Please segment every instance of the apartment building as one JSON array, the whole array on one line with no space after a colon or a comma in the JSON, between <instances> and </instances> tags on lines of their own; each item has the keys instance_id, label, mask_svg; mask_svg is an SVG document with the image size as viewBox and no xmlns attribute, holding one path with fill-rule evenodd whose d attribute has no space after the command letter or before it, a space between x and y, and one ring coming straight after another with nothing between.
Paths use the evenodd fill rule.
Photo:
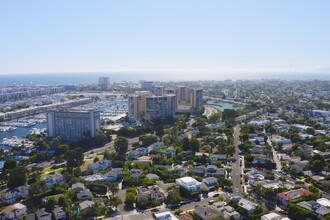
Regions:
<instances>
[{"instance_id":1,"label":"apartment building","mask_svg":"<svg viewBox=\"0 0 330 220\"><path fill-rule=\"evenodd\" d=\"M47 128L49 137L53 137L60 136L62 140L69 141L78 141L83 139L87 137L95 137L99 133L100 129L100 112L96 110L85 110L64 109L60 110L51 111L47 113Z\"/></svg>"}]
</instances>

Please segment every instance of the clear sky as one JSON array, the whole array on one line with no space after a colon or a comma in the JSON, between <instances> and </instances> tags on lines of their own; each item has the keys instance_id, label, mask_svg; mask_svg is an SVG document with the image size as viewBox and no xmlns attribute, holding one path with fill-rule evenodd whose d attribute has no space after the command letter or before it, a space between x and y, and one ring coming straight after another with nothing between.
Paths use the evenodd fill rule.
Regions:
<instances>
[{"instance_id":1,"label":"clear sky","mask_svg":"<svg viewBox=\"0 0 330 220\"><path fill-rule=\"evenodd\" d=\"M0 4L0 74L23 73L84 72L106 71L161 70L249 71L285 71L289 70L330 72L330 0L230 0L225 1L217 0L55 0L51 1L41 0L2 0Z\"/></svg>"}]
</instances>

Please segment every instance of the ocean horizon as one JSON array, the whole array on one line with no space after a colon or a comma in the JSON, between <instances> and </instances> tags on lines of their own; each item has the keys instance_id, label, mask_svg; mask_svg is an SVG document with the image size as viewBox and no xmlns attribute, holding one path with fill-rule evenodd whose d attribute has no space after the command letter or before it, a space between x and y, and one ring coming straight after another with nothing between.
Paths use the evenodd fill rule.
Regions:
<instances>
[{"instance_id":1,"label":"ocean horizon","mask_svg":"<svg viewBox=\"0 0 330 220\"><path fill-rule=\"evenodd\" d=\"M8 74L0 75L0 86L35 85L66 85L73 84L75 85L93 83L98 83L98 77L105 76L110 78L110 83L123 81L132 82L137 82L141 80L166 81L186 81L209 80L252 80L265 79L298 80L330 80L330 73L270 73L266 72L250 73L218 73L214 72L210 73L206 73L202 71L186 72L175 72L155 71L153 72L150 71L146 72L94 72L86 73L88 72L80 73L37 73L15 74Z\"/></svg>"}]
</instances>

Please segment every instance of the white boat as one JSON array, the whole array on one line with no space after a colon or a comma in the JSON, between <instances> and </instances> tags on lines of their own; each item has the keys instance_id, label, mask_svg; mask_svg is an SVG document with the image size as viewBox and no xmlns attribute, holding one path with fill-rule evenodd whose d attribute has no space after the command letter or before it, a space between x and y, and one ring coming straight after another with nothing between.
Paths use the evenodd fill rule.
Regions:
<instances>
[{"instance_id":1,"label":"white boat","mask_svg":"<svg viewBox=\"0 0 330 220\"><path fill-rule=\"evenodd\" d=\"M14 127L8 127L8 130L6 131L10 132L14 131L18 128Z\"/></svg>"}]
</instances>

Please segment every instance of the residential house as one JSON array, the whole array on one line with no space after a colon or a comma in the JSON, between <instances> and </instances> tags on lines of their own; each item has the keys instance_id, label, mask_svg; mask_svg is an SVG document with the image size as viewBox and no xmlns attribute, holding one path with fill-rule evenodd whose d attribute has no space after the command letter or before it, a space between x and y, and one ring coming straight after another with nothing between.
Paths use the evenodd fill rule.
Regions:
<instances>
[{"instance_id":1,"label":"residential house","mask_svg":"<svg viewBox=\"0 0 330 220\"><path fill-rule=\"evenodd\" d=\"M233 199L233 201L237 203L238 207L239 206L249 214L251 214L255 212L258 208L259 207L258 204L255 203L249 200L242 198L238 196L234 196Z\"/></svg>"},{"instance_id":2,"label":"residential house","mask_svg":"<svg viewBox=\"0 0 330 220\"><path fill-rule=\"evenodd\" d=\"M53 186L57 183L60 184L64 184L65 182L65 178L62 174L58 173L57 173L53 175L48 175L45 179L46 184L47 188L51 188Z\"/></svg>"},{"instance_id":3,"label":"residential house","mask_svg":"<svg viewBox=\"0 0 330 220\"><path fill-rule=\"evenodd\" d=\"M179 219L180 220L193 220L193 217L189 214L185 212L181 213L180 212Z\"/></svg>"},{"instance_id":4,"label":"residential house","mask_svg":"<svg viewBox=\"0 0 330 220\"><path fill-rule=\"evenodd\" d=\"M42 197L42 201L46 202L50 197L53 197L55 200L56 204L58 204L59 198L64 194L56 194L54 195L47 196L43 198Z\"/></svg>"},{"instance_id":5,"label":"residential house","mask_svg":"<svg viewBox=\"0 0 330 220\"><path fill-rule=\"evenodd\" d=\"M87 189L87 190L79 192L78 194L77 192L77 196L78 200L83 201L88 200L92 200L93 198L93 196L91 192Z\"/></svg>"},{"instance_id":6,"label":"residential house","mask_svg":"<svg viewBox=\"0 0 330 220\"><path fill-rule=\"evenodd\" d=\"M82 191L86 190L86 188L84 184L82 183L78 183L80 182L72 184L71 189L73 190L77 190Z\"/></svg>"},{"instance_id":7,"label":"residential house","mask_svg":"<svg viewBox=\"0 0 330 220\"><path fill-rule=\"evenodd\" d=\"M265 145L264 137L262 136L254 136L256 137L250 139L248 140L252 143L250 144L257 145Z\"/></svg>"},{"instance_id":8,"label":"residential house","mask_svg":"<svg viewBox=\"0 0 330 220\"><path fill-rule=\"evenodd\" d=\"M267 148L263 147L256 145L258 146L255 146L250 149L251 154L267 154L268 151Z\"/></svg>"},{"instance_id":9,"label":"residential house","mask_svg":"<svg viewBox=\"0 0 330 220\"><path fill-rule=\"evenodd\" d=\"M63 208L64 207L55 207L53 211L53 215L55 220L66 220L66 213Z\"/></svg>"},{"instance_id":10,"label":"residential house","mask_svg":"<svg viewBox=\"0 0 330 220\"><path fill-rule=\"evenodd\" d=\"M225 161L227 159L227 155L223 154L212 154L210 157L210 164L214 165L216 162L216 161L220 160L221 161Z\"/></svg>"},{"instance_id":11,"label":"residential house","mask_svg":"<svg viewBox=\"0 0 330 220\"><path fill-rule=\"evenodd\" d=\"M83 213L83 212L87 212L95 203L95 202L87 200L86 201L82 201L84 202L79 203L79 211Z\"/></svg>"},{"instance_id":12,"label":"residential house","mask_svg":"<svg viewBox=\"0 0 330 220\"><path fill-rule=\"evenodd\" d=\"M153 186L141 187L138 188L137 193L137 201L138 203L144 201L152 200L160 202L160 203L164 202L165 198L164 192L158 186L154 185Z\"/></svg>"},{"instance_id":13,"label":"residential house","mask_svg":"<svg viewBox=\"0 0 330 220\"><path fill-rule=\"evenodd\" d=\"M15 204L8 206L4 209L2 210L1 214L0 219L15 219L26 214L27 210L27 207L24 205L20 203L15 203Z\"/></svg>"},{"instance_id":14,"label":"residential house","mask_svg":"<svg viewBox=\"0 0 330 220\"><path fill-rule=\"evenodd\" d=\"M52 214L48 212L47 212L45 208L40 208L42 209L37 210L35 213L37 220L52 220Z\"/></svg>"},{"instance_id":15,"label":"residential house","mask_svg":"<svg viewBox=\"0 0 330 220\"><path fill-rule=\"evenodd\" d=\"M178 193L180 192L180 186L175 183L167 183L165 184L161 182L160 182L158 183L157 183L160 188L161 188L165 195L165 197L167 197L171 195L175 195L173 194Z\"/></svg>"},{"instance_id":16,"label":"residential house","mask_svg":"<svg viewBox=\"0 0 330 220\"><path fill-rule=\"evenodd\" d=\"M282 220L282 217L279 215L275 213L271 212L271 213L266 214L261 217L261 220Z\"/></svg>"},{"instance_id":17,"label":"residential house","mask_svg":"<svg viewBox=\"0 0 330 220\"><path fill-rule=\"evenodd\" d=\"M164 145L164 148L162 147L156 151L158 153L166 157L167 158L175 158L176 156L176 152L174 148L172 147L165 147Z\"/></svg>"},{"instance_id":18,"label":"residential house","mask_svg":"<svg viewBox=\"0 0 330 220\"><path fill-rule=\"evenodd\" d=\"M206 172L207 176L212 176L213 173L217 173L216 172L218 168L214 165L208 165L206 168Z\"/></svg>"},{"instance_id":19,"label":"residential house","mask_svg":"<svg viewBox=\"0 0 330 220\"><path fill-rule=\"evenodd\" d=\"M134 163L137 164L144 165L148 164L152 164L152 160L150 156L142 156L138 158L136 159L138 160L134 160Z\"/></svg>"},{"instance_id":20,"label":"residential house","mask_svg":"<svg viewBox=\"0 0 330 220\"><path fill-rule=\"evenodd\" d=\"M330 213L330 209L314 201L303 201L296 204L296 205L306 209L316 214L320 219L323 218Z\"/></svg>"},{"instance_id":21,"label":"residential house","mask_svg":"<svg viewBox=\"0 0 330 220\"><path fill-rule=\"evenodd\" d=\"M196 167L189 167L188 170L189 171L194 173L194 175L202 177L205 175L205 167L203 166L200 166Z\"/></svg>"},{"instance_id":22,"label":"residential house","mask_svg":"<svg viewBox=\"0 0 330 220\"><path fill-rule=\"evenodd\" d=\"M211 174L211 176L218 178L224 177L226 172L225 173L225 169L223 168L217 168L216 172Z\"/></svg>"},{"instance_id":23,"label":"residential house","mask_svg":"<svg viewBox=\"0 0 330 220\"><path fill-rule=\"evenodd\" d=\"M210 130L214 130L225 126L227 124L224 122L220 122L218 123L210 124L209 126Z\"/></svg>"},{"instance_id":24,"label":"residential house","mask_svg":"<svg viewBox=\"0 0 330 220\"><path fill-rule=\"evenodd\" d=\"M201 183L199 182L195 179L191 177L184 177L176 179L176 183L189 192L200 192L201 190Z\"/></svg>"},{"instance_id":25,"label":"residential house","mask_svg":"<svg viewBox=\"0 0 330 220\"><path fill-rule=\"evenodd\" d=\"M280 136L273 136L272 138L272 142L275 142L277 144L283 144L283 145L287 144L291 144L291 139L288 139L284 137Z\"/></svg>"},{"instance_id":26,"label":"residential house","mask_svg":"<svg viewBox=\"0 0 330 220\"><path fill-rule=\"evenodd\" d=\"M305 189L301 188L299 189L293 190L286 192L278 193L277 195L277 199L281 205L286 206L290 200L299 198L303 196L311 195L313 193Z\"/></svg>"},{"instance_id":27,"label":"residential house","mask_svg":"<svg viewBox=\"0 0 330 220\"><path fill-rule=\"evenodd\" d=\"M106 181L114 182L122 180L124 176L123 169L124 168L113 168L112 170L104 174L104 175L106 179Z\"/></svg>"},{"instance_id":28,"label":"residential house","mask_svg":"<svg viewBox=\"0 0 330 220\"><path fill-rule=\"evenodd\" d=\"M94 174L106 169L107 169L112 166L112 161L108 160L100 160L95 163L88 165L87 171L92 174Z\"/></svg>"},{"instance_id":29,"label":"residential house","mask_svg":"<svg viewBox=\"0 0 330 220\"><path fill-rule=\"evenodd\" d=\"M147 178L151 180L158 181L160 180L160 177L159 176L155 174L150 173L146 175L146 179Z\"/></svg>"},{"instance_id":30,"label":"residential house","mask_svg":"<svg viewBox=\"0 0 330 220\"><path fill-rule=\"evenodd\" d=\"M161 146L165 146L166 145L162 142L157 142L151 145L153 150L158 150Z\"/></svg>"},{"instance_id":31,"label":"residential house","mask_svg":"<svg viewBox=\"0 0 330 220\"><path fill-rule=\"evenodd\" d=\"M202 181L202 189L206 191L212 191L217 189L218 187L218 183L217 178L213 177L207 177L208 178L204 178Z\"/></svg>"},{"instance_id":32,"label":"residential house","mask_svg":"<svg viewBox=\"0 0 330 220\"><path fill-rule=\"evenodd\" d=\"M144 156L148 155L149 152L147 148L145 148L141 147L143 148L138 148L129 152L128 155L128 159L133 160L134 160L142 156Z\"/></svg>"},{"instance_id":33,"label":"residential house","mask_svg":"<svg viewBox=\"0 0 330 220\"><path fill-rule=\"evenodd\" d=\"M143 174L143 170L132 168L134 169L131 169L128 173L131 179L132 178L138 178Z\"/></svg>"},{"instance_id":34,"label":"residential house","mask_svg":"<svg viewBox=\"0 0 330 220\"><path fill-rule=\"evenodd\" d=\"M186 169L181 165L179 164L175 166L174 165L173 170L178 170L180 174L180 177L184 176L186 173Z\"/></svg>"},{"instance_id":35,"label":"residential house","mask_svg":"<svg viewBox=\"0 0 330 220\"><path fill-rule=\"evenodd\" d=\"M295 172L303 172L303 171L307 166L309 162L308 160L301 160L303 161L299 161L293 164L290 164L290 168Z\"/></svg>"},{"instance_id":36,"label":"residential house","mask_svg":"<svg viewBox=\"0 0 330 220\"><path fill-rule=\"evenodd\" d=\"M329 200L325 198L319 198L321 199L317 199L316 202L326 207L330 208L330 200Z\"/></svg>"},{"instance_id":37,"label":"residential house","mask_svg":"<svg viewBox=\"0 0 330 220\"><path fill-rule=\"evenodd\" d=\"M206 220L220 218L221 214L220 211L215 208L211 206L207 206L203 207L204 206L197 205L193 211L195 215L196 215L203 220Z\"/></svg>"},{"instance_id":38,"label":"residential house","mask_svg":"<svg viewBox=\"0 0 330 220\"><path fill-rule=\"evenodd\" d=\"M120 180L124 178L124 172L123 168L113 168L112 171L115 171L117 174L117 180Z\"/></svg>"},{"instance_id":39,"label":"residential house","mask_svg":"<svg viewBox=\"0 0 330 220\"><path fill-rule=\"evenodd\" d=\"M153 215L155 219L156 220L179 220L178 218L169 211L164 211L166 212L157 213Z\"/></svg>"},{"instance_id":40,"label":"residential house","mask_svg":"<svg viewBox=\"0 0 330 220\"><path fill-rule=\"evenodd\" d=\"M209 157L209 153L201 152L196 152L195 155L195 157L203 157L204 156Z\"/></svg>"},{"instance_id":41,"label":"residential house","mask_svg":"<svg viewBox=\"0 0 330 220\"><path fill-rule=\"evenodd\" d=\"M29 194L29 187L27 186L21 186L9 191L5 191L2 195L2 200L4 204L12 204L18 201L19 199L24 198L28 198Z\"/></svg>"},{"instance_id":42,"label":"residential house","mask_svg":"<svg viewBox=\"0 0 330 220\"><path fill-rule=\"evenodd\" d=\"M219 210L221 214L221 218L225 219L226 220L231 220L233 219L238 220L242 219L242 216L232 207L226 204L226 202L216 202L211 205Z\"/></svg>"},{"instance_id":43,"label":"residential house","mask_svg":"<svg viewBox=\"0 0 330 220\"><path fill-rule=\"evenodd\" d=\"M173 168L169 165L157 165L153 166L153 167L159 170L166 171L166 170L170 170Z\"/></svg>"}]
</instances>

